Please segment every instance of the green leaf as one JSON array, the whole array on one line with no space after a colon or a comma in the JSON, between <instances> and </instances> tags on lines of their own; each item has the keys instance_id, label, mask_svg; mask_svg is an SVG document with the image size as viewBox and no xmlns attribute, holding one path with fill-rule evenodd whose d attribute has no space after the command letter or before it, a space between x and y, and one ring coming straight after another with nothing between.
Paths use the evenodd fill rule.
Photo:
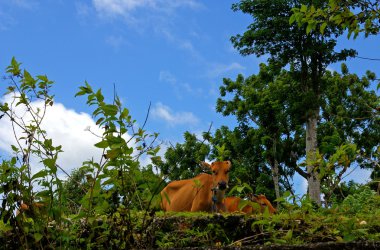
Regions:
<instances>
[{"instance_id":1,"label":"green leaf","mask_svg":"<svg viewBox=\"0 0 380 250\"><path fill-rule=\"evenodd\" d=\"M4 112L4 113L10 110L9 107L8 103L1 104L0 102L0 111ZM6 94L10 93L11 92L7 92Z\"/></svg>"},{"instance_id":2,"label":"green leaf","mask_svg":"<svg viewBox=\"0 0 380 250\"><path fill-rule=\"evenodd\" d=\"M201 181L197 179L194 179L193 181L195 185L193 186L196 188L201 188L202 186Z\"/></svg>"},{"instance_id":3,"label":"green leaf","mask_svg":"<svg viewBox=\"0 0 380 250\"><path fill-rule=\"evenodd\" d=\"M79 91L75 94L75 98L77 96L81 96L86 94L90 94L94 92L93 91L91 87L87 82L86 80L85 82L85 86L81 86L79 87L80 91Z\"/></svg>"},{"instance_id":4,"label":"green leaf","mask_svg":"<svg viewBox=\"0 0 380 250\"><path fill-rule=\"evenodd\" d=\"M240 200L238 205L238 209L240 210L245 209L243 208L250 204L250 201L246 200Z\"/></svg>"},{"instance_id":5,"label":"green leaf","mask_svg":"<svg viewBox=\"0 0 380 250\"><path fill-rule=\"evenodd\" d=\"M19 150L15 145L11 145L12 150L16 153L20 151Z\"/></svg>"},{"instance_id":6,"label":"green leaf","mask_svg":"<svg viewBox=\"0 0 380 250\"><path fill-rule=\"evenodd\" d=\"M310 10L308 12L309 15L313 15L315 13L315 9L314 5L311 5Z\"/></svg>"},{"instance_id":7,"label":"green leaf","mask_svg":"<svg viewBox=\"0 0 380 250\"><path fill-rule=\"evenodd\" d=\"M309 21L306 29L306 33L308 34L313 30L315 30L317 24L316 21L312 20L310 21Z\"/></svg>"},{"instance_id":8,"label":"green leaf","mask_svg":"<svg viewBox=\"0 0 380 250\"><path fill-rule=\"evenodd\" d=\"M242 192L244 189L244 187L240 186L236 188L236 189L238 193L242 193Z\"/></svg>"},{"instance_id":9,"label":"green leaf","mask_svg":"<svg viewBox=\"0 0 380 250\"><path fill-rule=\"evenodd\" d=\"M170 206L170 204L171 202L169 197L167 193L164 191L163 194L164 192L164 197L167 201Z\"/></svg>"},{"instance_id":10,"label":"green leaf","mask_svg":"<svg viewBox=\"0 0 380 250\"><path fill-rule=\"evenodd\" d=\"M103 110L106 116L115 116L118 112L118 107L115 105L108 104L103 106Z\"/></svg>"},{"instance_id":11,"label":"green leaf","mask_svg":"<svg viewBox=\"0 0 380 250\"><path fill-rule=\"evenodd\" d=\"M32 176L31 180L33 180L39 178L45 177L47 176L47 172L44 170L42 170L38 172Z\"/></svg>"},{"instance_id":12,"label":"green leaf","mask_svg":"<svg viewBox=\"0 0 380 250\"><path fill-rule=\"evenodd\" d=\"M25 86L26 84L28 88L29 87L33 89L35 88L35 82L36 82L35 80L30 74L27 70L24 70L24 78Z\"/></svg>"},{"instance_id":13,"label":"green leaf","mask_svg":"<svg viewBox=\"0 0 380 250\"><path fill-rule=\"evenodd\" d=\"M109 146L108 141L104 140L102 141L101 141L95 144L94 146L98 148L107 148Z\"/></svg>"},{"instance_id":14,"label":"green leaf","mask_svg":"<svg viewBox=\"0 0 380 250\"><path fill-rule=\"evenodd\" d=\"M5 233L12 230L13 228L11 225L7 224L4 223L3 220L0 220L0 231L1 233Z\"/></svg>"},{"instance_id":15,"label":"green leaf","mask_svg":"<svg viewBox=\"0 0 380 250\"><path fill-rule=\"evenodd\" d=\"M46 198L50 198L51 194L50 190L45 190L38 192L36 195L36 197Z\"/></svg>"},{"instance_id":16,"label":"green leaf","mask_svg":"<svg viewBox=\"0 0 380 250\"><path fill-rule=\"evenodd\" d=\"M104 120L104 117L99 118L96 122L96 126L97 125L101 124Z\"/></svg>"},{"instance_id":17,"label":"green leaf","mask_svg":"<svg viewBox=\"0 0 380 250\"><path fill-rule=\"evenodd\" d=\"M106 157L110 159L113 159L117 157L121 154L121 152L120 148L115 148L117 149L108 150L106 154Z\"/></svg>"},{"instance_id":18,"label":"green leaf","mask_svg":"<svg viewBox=\"0 0 380 250\"><path fill-rule=\"evenodd\" d=\"M336 0L329 0L329 6L333 11L337 6Z\"/></svg>"},{"instance_id":19,"label":"green leaf","mask_svg":"<svg viewBox=\"0 0 380 250\"><path fill-rule=\"evenodd\" d=\"M7 71L5 72L10 73L15 76L19 76L21 73L20 67L21 63L18 63L15 58L16 57L12 57L11 64L11 65L7 67Z\"/></svg>"},{"instance_id":20,"label":"green leaf","mask_svg":"<svg viewBox=\"0 0 380 250\"><path fill-rule=\"evenodd\" d=\"M46 159L45 159L42 161L44 165L51 169L54 169L55 167L55 163L56 163L55 159L52 159L48 158Z\"/></svg>"},{"instance_id":21,"label":"green leaf","mask_svg":"<svg viewBox=\"0 0 380 250\"><path fill-rule=\"evenodd\" d=\"M25 164L20 167L20 172L23 172L26 168L27 170L27 165ZM16 163L16 157L12 158L12 160L15 159L15 163L13 165Z\"/></svg>"},{"instance_id":22,"label":"green leaf","mask_svg":"<svg viewBox=\"0 0 380 250\"><path fill-rule=\"evenodd\" d=\"M38 75L37 78L38 79L44 82L49 82L49 81L46 75Z\"/></svg>"},{"instance_id":23,"label":"green leaf","mask_svg":"<svg viewBox=\"0 0 380 250\"><path fill-rule=\"evenodd\" d=\"M300 12L305 13L307 12L307 6L305 5L301 5Z\"/></svg>"},{"instance_id":24,"label":"green leaf","mask_svg":"<svg viewBox=\"0 0 380 250\"><path fill-rule=\"evenodd\" d=\"M292 14L292 15L289 20L289 24L293 24L295 22L296 18L296 14Z\"/></svg>"},{"instance_id":25,"label":"green leaf","mask_svg":"<svg viewBox=\"0 0 380 250\"><path fill-rule=\"evenodd\" d=\"M101 89L99 89L96 93L95 95L98 101L99 102L103 102L104 101L104 97L101 92Z\"/></svg>"},{"instance_id":26,"label":"green leaf","mask_svg":"<svg viewBox=\"0 0 380 250\"><path fill-rule=\"evenodd\" d=\"M39 233L34 233L34 236L35 242L39 242L43 237L43 235Z\"/></svg>"},{"instance_id":27,"label":"green leaf","mask_svg":"<svg viewBox=\"0 0 380 250\"><path fill-rule=\"evenodd\" d=\"M288 230L287 234L284 236L284 238L286 241L290 241L291 240L293 235L293 231L292 230Z\"/></svg>"},{"instance_id":28,"label":"green leaf","mask_svg":"<svg viewBox=\"0 0 380 250\"><path fill-rule=\"evenodd\" d=\"M126 119L127 118L129 114L129 110L125 108L124 108L120 116L121 119Z\"/></svg>"},{"instance_id":29,"label":"green leaf","mask_svg":"<svg viewBox=\"0 0 380 250\"><path fill-rule=\"evenodd\" d=\"M327 25L327 23L325 22L321 24L320 29L320 33L323 34L324 34L324 31Z\"/></svg>"}]
</instances>

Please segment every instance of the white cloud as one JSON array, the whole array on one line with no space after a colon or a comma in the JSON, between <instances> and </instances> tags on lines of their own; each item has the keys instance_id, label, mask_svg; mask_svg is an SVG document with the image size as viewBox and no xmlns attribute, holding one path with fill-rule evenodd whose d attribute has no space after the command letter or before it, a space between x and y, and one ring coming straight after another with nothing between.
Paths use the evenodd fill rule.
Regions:
<instances>
[{"instance_id":1,"label":"white cloud","mask_svg":"<svg viewBox=\"0 0 380 250\"><path fill-rule=\"evenodd\" d=\"M87 113L79 113L73 110L67 108L63 105L59 103L55 103L53 106L48 108L46 115L41 126L47 133L47 137L52 139L55 146L62 145L62 150L65 152L60 153L58 159L58 165L63 168L66 172L70 173L72 169L82 166L82 162L94 158L94 160L100 159L101 152L102 151L92 146L100 140L85 129L90 126L92 132L101 135L102 131L98 128L92 118ZM10 145L17 145L10 120L5 115L0 121L0 150L9 154L11 153ZM16 114L25 121L30 120L30 117L20 105L16 109ZM40 164L36 163L37 159L33 159L34 167L32 170L34 172L38 171L41 166ZM35 102L31 104L36 108L44 106L42 102ZM0 100L2 102L9 102L12 98L8 95ZM16 128L16 132L18 137L22 136L21 129ZM60 176L65 177L61 173ZM22 140L20 143L24 143Z\"/></svg>"},{"instance_id":2,"label":"white cloud","mask_svg":"<svg viewBox=\"0 0 380 250\"><path fill-rule=\"evenodd\" d=\"M232 63L227 65L223 64L213 64L207 72L207 76L210 77L217 77L222 75L228 72L233 71L241 71L246 69L245 67L240 64L236 62L234 62Z\"/></svg>"},{"instance_id":3,"label":"white cloud","mask_svg":"<svg viewBox=\"0 0 380 250\"><path fill-rule=\"evenodd\" d=\"M121 16L130 16L133 11L140 8L141 9L151 10L157 12L170 12L177 8L184 7L193 8L191 9L199 8L202 6L198 1L192 0L93 0L92 2L97 12L102 16L114 17Z\"/></svg>"},{"instance_id":4,"label":"white cloud","mask_svg":"<svg viewBox=\"0 0 380 250\"><path fill-rule=\"evenodd\" d=\"M77 3L76 6L78 16L82 18L88 17L90 12L94 11L102 20L109 21L120 21L140 34L153 32L165 38L169 42L175 45L179 49L188 52L195 59L200 60L201 56L200 54L189 39L182 38L184 33L182 29L179 35L174 31L178 25L175 20L179 17L178 11L180 8L185 9L197 10L205 7L199 0L92 0L90 4L91 10L88 9L88 5L82 2ZM190 30L190 34L195 33Z\"/></svg>"},{"instance_id":5,"label":"white cloud","mask_svg":"<svg viewBox=\"0 0 380 250\"><path fill-rule=\"evenodd\" d=\"M357 169L350 170L350 169L347 171L346 175L343 176L342 181L347 181L352 180L357 183L364 184L369 182L371 178L370 177L372 171L368 169L355 168ZM353 172L350 172L351 171Z\"/></svg>"},{"instance_id":6,"label":"white cloud","mask_svg":"<svg viewBox=\"0 0 380 250\"><path fill-rule=\"evenodd\" d=\"M192 42L190 40L182 38L181 37L174 34L174 33L167 24L157 24L157 22L154 26L154 31L158 34L162 36L167 39L167 41L173 44L179 49L187 52L196 60L202 62L204 62L204 58L202 56L194 46Z\"/></svg>"},{"instance_id":7,"label":"white cloud","mask_svg":"<svg viewBox=\"0 0 380 250\"><path fill-rule=\"evenodd\" d=\"M0 31L4 31L10 29L16 22L14 18L10 15L7 13L0 10Z\"/></svg>"},{"instance_id":8,"label":"white cloud","mask_svg":"<svg viewBox=\"0 0 380 250\"><path fill-rule=\"evenodd\" d=\"M36 1L32 0L11 0L9 1L8 2L8 3L13 5L19 7L19 8L32 9L38 6L38 3Z\"/></svg>"},{"instance_id":9,"label":"white cloud","mask_svg":"<svg viewBox=\"0 0 380 250\"><path fill-rule=\"evenodd\" d=\"M80 2L76 2L75 5L76 11L79 17L86 17L91 13L91 9L92 10L90 5Z\"/></svg>"},{"instance_id":10,"label":"white cloud","mask_svg":"<svg viewBox=\"0 0 380 250\"><path fill-rule=\"evenodd\" d=\"M190 125L194 125L199 123L199 120L193 113L189 112L174 112L167 106L161 103L157 103L153 109L152 110L152 117L156 119L160 119L163 120L171 126L182 125L186 124Z\"/></svg>"},{"instance_id":11,"label":"white cloud","mask_svg":"<svg viewBox=\"0 0 380 250\"><path fill-rule=\"evenodd\" d=\"M159 75L159 79L160 81L170 83L171 85L175 85L177 83L177 79L176 78L172 73L168 71L163 70L161 71L160 71Z\"/></svg>"},{"instance_id":12,"label":"white cloud","mask_svg":"<svg viewBox=\"0 0 380 250\"><path fill-rule=\"evenodd\" d=\"M111 35L107 37L105 41L106 43L115 49L119 49L122 45L126 43L125 39L121 36L120 35L116 36Z\"/></svg>"},{"instance_id":13,"label":"white cloud","mask_svg":"<svg viewBox=\"0 0 380 250\"><path fill-rule=\"evenodd\" d=\"M159 81L170 84L171 89L175 94L178 99L182 99L184 94L186 95L190 95L199 97L203 95L204 92L202 88L194 88L191 84L184 82L179 81L176 76L169 71L165 70L161 70L159 74Z\"/></svg>"},{"instance_id":14,"label":"white cloud","mask_svg":"<svg viewBox=\"0 0 380 250\"><path fill-rule=\"evenodd\" d=\"M20 9L33 10L37 8L38 7L38 3L36 1L32 0L14 0L2 1L0 0L0 31L4 31L10 29L17 24L17 19L14 14L12 10L15 9Z\"/></svg>"},{"instance_id":15,"label":"white cloud","mask_svg":"<svg viewBox=\"0 0 380 250\"><path fill-rule=\"evenodd\" d=\"M125 15L129 12L137 8L138 7L146 5L150 5L151 1L149 0L92 0L93 4L96 10L102 15L111 16L116 15Z\"/></svg>"}]
</instances>

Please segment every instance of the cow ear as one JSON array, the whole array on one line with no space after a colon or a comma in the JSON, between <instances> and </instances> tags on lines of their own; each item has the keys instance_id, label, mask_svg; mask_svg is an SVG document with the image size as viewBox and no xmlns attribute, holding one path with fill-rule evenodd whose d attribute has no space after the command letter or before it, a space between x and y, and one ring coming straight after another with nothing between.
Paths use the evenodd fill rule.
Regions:
<instances>
[{"instance_id":1,"label":"cow ear","mask_svg":"<svg viewBox=\"0 0 380 250\"><path fill-rule=\"evenodd\" d=\"M232 165L231 161L227 160L226 162L229 166L230 169Z\"/></svg>"},{"instance_id":2,"label":"cow ear","mask_svg":"<svg viewBox=\"0 0 380 250\"><path fill-rule=\"evenodd\" d=\"M208 163L202 161L201 163L200 161L201 166L207 169L210 169L211 167L212 166Z\"/></svg>"}]
</instances>

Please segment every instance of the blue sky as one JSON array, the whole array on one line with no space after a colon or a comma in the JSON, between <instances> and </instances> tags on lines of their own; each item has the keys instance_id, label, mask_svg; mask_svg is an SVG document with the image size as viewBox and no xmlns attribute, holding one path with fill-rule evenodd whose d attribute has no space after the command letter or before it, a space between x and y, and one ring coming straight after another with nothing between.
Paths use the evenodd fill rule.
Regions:
<instances>
[{"instance_id":1,"label":"blue sky","mask_svg":"<svg viewBox=\"0 0 380 250\"><path fill-rule=\"evenodd\" d=\"M224 117L214 111L219 88L224 77L235 78L239 72L247 76L258 72L259 62L265 62L265 58L241 57L228 40L233 35L243 32L251 21L251 17L231 11L231 4L237 1L163 0L43 0L0 0L0 67L3 71L14 55L33 75L45 74L56 83L53 92L60 109L53 112L56 116L47 124L53 137L57 134L57 141L65 146L67 151L76 147L79 141L86 137L84 129L89 126L94 127L89 116L91 109L85 105L85 98L74 98L78 88L86 80L95 88L100 88L111 99L114 83L121 99L138 123L143 124L150 101L152 106L146 129L152 132L158 132L162 141L174 143L183 141L183 132L188 131L198 134L207 130L212 121L214 129L224 125L234 125L234 119ZM379 37L373 37L348 41L344 36L337 46L341 48L354 47L362 57L380 58ZM351 72L355 72L361 75L368 69L380 74L380 62L357 59L350 59L347 63ZM95 152L82 153L88 145L84 144L81 149L75 150L67 158L71 169L84 161L83 157ZM6 146L10 140L0 140L0 149L7 151ZM1 130L5 133L5 121L0 121ZM339 70L339 65L333 65L329 68ZM94 142L90 138L87 143ZM82 154L74 154L77 150Z\"/></svg>"}]
</instances>

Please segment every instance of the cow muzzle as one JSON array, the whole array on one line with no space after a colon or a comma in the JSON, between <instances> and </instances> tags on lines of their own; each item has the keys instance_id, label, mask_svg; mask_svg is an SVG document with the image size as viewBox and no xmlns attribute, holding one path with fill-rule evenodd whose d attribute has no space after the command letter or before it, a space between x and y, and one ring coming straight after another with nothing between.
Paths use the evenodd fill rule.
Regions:
<instances>
[{"instance_id":1,"label":"cow muzzle","mask_svg":"<svg viewBox=\"0 0 380 250\"><path fill-rule=\"evenodd\" d=\"M218 189L223 191L224 190L227 188L227 183L225 181L222 181L218 182Z\"/></svg>"}]
</instances>

